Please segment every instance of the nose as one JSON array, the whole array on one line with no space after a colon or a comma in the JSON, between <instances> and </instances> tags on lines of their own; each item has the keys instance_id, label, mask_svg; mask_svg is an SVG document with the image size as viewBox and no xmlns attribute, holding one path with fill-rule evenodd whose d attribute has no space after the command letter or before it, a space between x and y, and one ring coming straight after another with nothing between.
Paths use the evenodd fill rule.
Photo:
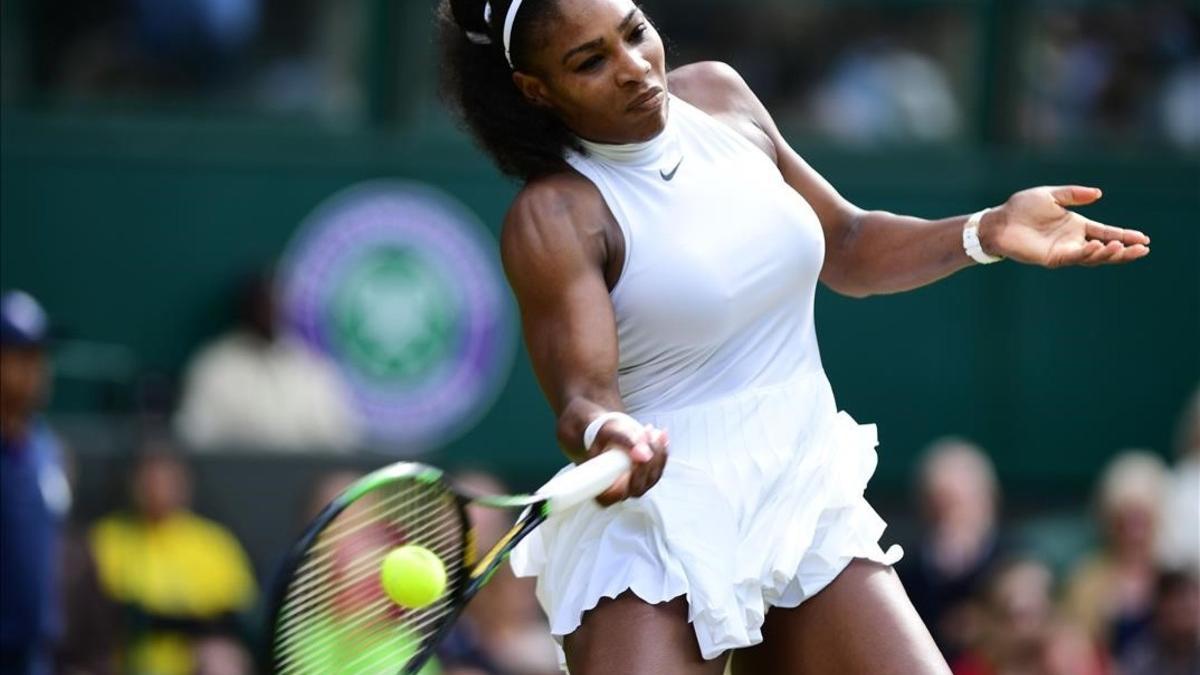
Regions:
<instances>
[{"instance_id":1,"label":"nose","mask_svg":"<svg viewBox=\"0 0 1200 675\"><path fill-rule=\"evenodd\" d=\"M621 86L641 84L652 69L651 63L642 53L640 49L627 47L620 50L618 58L618 66L615 70L617 79L617 84Z\"/></svg>"}]
</instances>

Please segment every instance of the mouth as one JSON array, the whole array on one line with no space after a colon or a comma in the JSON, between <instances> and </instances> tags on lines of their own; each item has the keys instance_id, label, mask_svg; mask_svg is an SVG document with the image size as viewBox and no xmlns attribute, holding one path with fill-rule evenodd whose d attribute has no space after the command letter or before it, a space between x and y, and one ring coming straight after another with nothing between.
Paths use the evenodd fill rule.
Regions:
<instances>
[{"instance_id":1,"label":"mouth","mask_svg":"<svg viewBox=\"0 0 1200 675\"><path fill-rule=\"evenodd\" d=\"M664 95L663 89L656 86L635 98L627 107L627 112L635 112L651 110L657 107Z\"/></svg>"}]
</instances>

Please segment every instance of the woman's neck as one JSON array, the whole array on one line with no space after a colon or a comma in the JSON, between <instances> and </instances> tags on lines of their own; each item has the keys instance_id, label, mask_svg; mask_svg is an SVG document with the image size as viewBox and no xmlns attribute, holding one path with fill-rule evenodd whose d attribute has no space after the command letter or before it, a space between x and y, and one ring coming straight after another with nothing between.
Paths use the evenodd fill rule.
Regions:
<instances>
[{"instance_id":1,"label":"woman's neck","mask_svg":"<svg viewBox=\"0 0 1200 675\"><path fill-rule=\"evenodd\" d=\"M629 143L607 143L590 140L580 136L576 137L589 156L593 156L614 164L633 166L641 166L657 164L669 154L678 152L678 144L674 127L672 123L672 116L668 116L666 126L654 137L645 141Z\"/></svg>"}]
</instances>

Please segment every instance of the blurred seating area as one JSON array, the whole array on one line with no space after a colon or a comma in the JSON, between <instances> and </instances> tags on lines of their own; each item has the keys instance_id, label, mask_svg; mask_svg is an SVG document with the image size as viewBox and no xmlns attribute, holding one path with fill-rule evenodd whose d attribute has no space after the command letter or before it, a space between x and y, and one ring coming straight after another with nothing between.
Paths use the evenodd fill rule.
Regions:
<instances>
[{"instance_id":1,"label":"blurred seating area","mask_svg":"<svg viewBox=\"0 0 1200 675\"><path fill-rule=\"evenodd\" d=\"M319 509L361 474L388 459L365 451L319 452L318 443L281 453L276 438L242 437L240 449L190 446L172 439L167 427L148 419L106 439L111 451L102 451L84 428L55 428L42 413L54 357L49 320L34 298L12 291L0 298L3 324L0 435L4 448L4 582L6 590L3 644L5 664L41 660L46 673L251 674L265 639L264 603L287 547ZM1193 675L1200 661L1200 390L1180 413L1172 464L1147 449L1122 451L1097 474L1090 505L1049 511L1027 504L1023 515L1009 515L990 452L962 437L933 441L915 465L912 496L919 522L899 530L908 553L897 568L916 606L958 675ZM471 606L440 654L439 669L459 675L535 675L557 672L554 648L537 607L531 583L504 570ZM512 514L479 508L471 513L481 548L501 537ZM509 492L502 479L464 463L456 479L476 491ZM1046 545L1046 528L1068 534L1075 546ZM255 376L253 364L231 378Z\"/></svg>"},{"instance_id":2,"label":"blurred seating area","mask_svg":"<svg viewBox=\"0 0 1200 675\"><path fill-rule=\"evenodd\" d=\"M331 119L352 118L361 111L361 84L355 72L357 43L363 33L362 14L368 3L342 0L336 2L265 0L99 0L54 0L27 4L19 9L22 25L8 30L21 33L23 73L8 75L25 83L31 96L63 105L109 104L174 109L193 105L195 109L232 112L256 110L275 115L304 114Z\"/></svg>"},{"instance_id":3,"label":"blurred seating area","mask_svg":"<svg viewBox=\"0 0 1200 675\"><path fill-rule=\"evenodd\" d=\"M990 675L1028 673L1043 675L1140 675L1194 672L1200 665L1200 491L1200 453L1195 442L1200 404L1200 391L1181 417L1179 454L1173 469L1148 450L1126 450L1110 461L1098 478L1090 511L1074 513L1072 526L1079 546L1064 558L1059 548L1043 546L1037 531L1049 524L1047 514L1021 520L1004 518L1002 487L996 483L993 462L983 449L961 438L941 439L927 448L917 472L916 496L923 524L897 569L918 611L925 620L956 675Z\"/></svg>"},{"instance_id":4,"label":"blurred seating area","mask_svg":"<svg viewBox=\"0 0 1200 675\"><path fill-rule=\"evenodd\" d=\"M904 143L937 144L989 140L1042 148L1096 142L1116 146L1148 143L1194 152L1200 143L1200 10L1186 0L1063 3L1044 0L949 2L759 2L651 0L644 5L668 39L673 63L719 58L736 66L788 132L851 146ZM309 118L337 127L439 120L431 74L414 71L412 65L430 59L432 32L426 5L417 2L237 0L116 1L52 0L24 4L9 0L24 20L5 27L8 45L2 83L6 102L113 110L203 111Z\"/></svg>"}]
</instances>

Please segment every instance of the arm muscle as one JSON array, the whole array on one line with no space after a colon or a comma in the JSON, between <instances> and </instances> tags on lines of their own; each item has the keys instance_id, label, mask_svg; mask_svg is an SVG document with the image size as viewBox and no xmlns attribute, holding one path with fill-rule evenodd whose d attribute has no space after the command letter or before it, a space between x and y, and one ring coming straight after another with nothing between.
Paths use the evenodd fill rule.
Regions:
<instances>
[{"instance_id":1,"label":"arm muscle","mask_svg":"<svg viewBox=\"0 0 1200 675\"><path fill-rule=\"evenodd\" d=\"M611 218L597 191L581 177L563 174L533 183L522 192L506 218L500 246L504 268L519 303L527 348L539 383L558 419L558 436L564 450L574 458L582 457L582 431L589 421L605 410L623 410L616 383L618 356L615 320L604 277L606 219Z\"/></svg>"}]
</instances>

